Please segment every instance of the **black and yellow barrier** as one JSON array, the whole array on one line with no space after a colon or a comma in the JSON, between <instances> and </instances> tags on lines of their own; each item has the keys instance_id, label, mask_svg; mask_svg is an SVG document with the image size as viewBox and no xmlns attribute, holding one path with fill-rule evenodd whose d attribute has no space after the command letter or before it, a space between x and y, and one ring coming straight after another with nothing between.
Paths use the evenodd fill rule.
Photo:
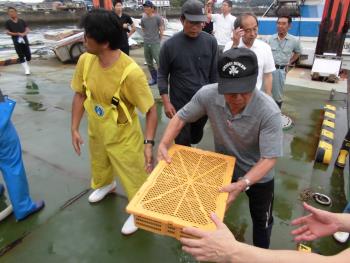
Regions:
<instances>
[{"instance_id":1,"label":"black and yellow barrier","mask_svg":"<svg viewBox=\"0 0 350 263\"><path fill-rule=\"evenodd\" d=\"M334 135L335 125L336 111L336 107L331 105L325 105L324 110L324 117L321 130L320 138L318 146L316 153L315 161L320 162L325 164L329 164L331 160L332 156L333 148Z\"/></svg>"}]
</instances>

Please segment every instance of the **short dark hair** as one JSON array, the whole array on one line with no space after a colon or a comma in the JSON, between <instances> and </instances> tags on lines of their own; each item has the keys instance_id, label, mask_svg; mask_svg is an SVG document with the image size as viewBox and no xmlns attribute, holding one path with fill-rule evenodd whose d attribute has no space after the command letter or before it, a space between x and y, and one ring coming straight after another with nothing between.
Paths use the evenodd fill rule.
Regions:
<instances>
[{"instance_id":1,"label":"short dark hair","mask_svg":"<svg viewBox=\"0 0 350 263\"><path fill-rule=\"evenodd\" d=\"M279 15L277 21L277 23L279 19L282 18L286 18L288 20L288 24L291 24L292 23L292 19L291 16L287 15Z\"/></svg>"},{"instance_id":2,"label":"short dark hair","mask_svg":"<svg viewBox=\"0 0 350 263\"><path fill-rule=\"evenodd\" d=\"M233 2L230 0L225 0L221 3L227 3L229 7L232 7L233 6Z\"/></svg>"},{"instance_id":3,"label":"short dark hair","mask_svg":"<svg viewBox=\"0 0 350 263\"><path fill-rule=\"evenodd\" d=\"M9 6L7 9L7 11L13 10L17 12L17 9L15 7Z\"/></svg>"},{"instance_id":4,"label":"short dark hair","mask_svg":"<svg viewBox=\"0 0 350 263\"><path fill-rule=\"evenodd\" d=\"M121 0L113 0L112 2L113 4L113 8L117 3L121 3L119 4L123 5L123 1Z\"/></svg>"},{"instance_id":5,"label":"short dark hair","mask_svg":"<svg viewBox=\"0 0 350 263\"><path fill-rule=\"evenodd\" d=\"M122 27L118 20L117 16L114 12L103 9L95 9L88 13L83 16L80 22L80 27L84 28L85 34L89 37L93 38L96 42L100 44L108 42L110 49L114 50L119 49L122 45L123 38L123 34Z\"/></svg>"},{"instance_id":6,"label":"short dark hair","mask_svg":"<svg viewBox=\"0 0 350 263\"><path fill-rule=\"evenodd\" d=\"M244 13L240 15L236 18L236 19L234 23L234 29L237 29L238 27L242 27L242 22L245 18L249 17L253 17L256 21L257 25L259 24L258 21L257 17L252 13Z\"/></svg>"}]
</instances>

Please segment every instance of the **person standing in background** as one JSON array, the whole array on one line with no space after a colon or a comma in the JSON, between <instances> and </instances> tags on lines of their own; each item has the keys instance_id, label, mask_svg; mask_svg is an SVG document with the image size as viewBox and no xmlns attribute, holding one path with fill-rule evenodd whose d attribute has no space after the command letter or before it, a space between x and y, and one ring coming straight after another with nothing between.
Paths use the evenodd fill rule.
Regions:
<instances>
[{"instance_id":1,"label":"person standing in background","mask_svg":"<svg viewBox=\"0 0 350 263\"><path fill-rule=\"evenodd\" d=\"M271 47L272 53L274 58L276 70L272 74L273 79L272 84L272 94L275 101L280 108L282 107L284 86L286 78L286 75L288 71L288 67L294 65L298 59L301 53L300 41L297 40L297 38L287 33L291 26L292 20L290 16L284 15L280 15L277 20L277 33L273 35L268 39L268 43Z\"/></svg>"},{"instance_id":2,"label":"person standing in background","mask_svg":"<svg viewBox=\"0 0 350 263\"><path fill-rule=\"evenodd\" d=\"M136 28L131 17L128 15L123 13L123 5L122 0L114 0L114 10L121 25L123 29L123 43L120 49L126 54L129 55L129 45L128 40L131 35L136 31Z\"/></svg>"},{"instance_id":3,"label":"person standing in background","mask_svg":"<svg viewBox=\"0 0 350 263\"><path fill-rule=\"evenodd\" d=\"M272 72L275 71L275 65L273 57L270 46L265 42L257 38L258 34L258 19L254 14L250 13L245 13L237 17L234 26L232 41L228 42L224 48L224 52L232 48L239 47L247 48L253 51L256 55L258 59L259 74L258 75L256 87L259 91L261 89L268 95L272 96Z\"/></svg>"},{"instance_id":4,"label":"person standing in background","mask_svg":"<svg viewBox=\"0 0 350 263\"><path fill-rule=\"evenodd\" d=\"M149 71L150 71L151 79L148 84L151 85L155 85L157 82L157 70L154 66L153 60L155 60L158 68L159 64L159 60L160 44L163 34L164 29L163 22L162 18L154 12L154 6L151 1L147 0L143 5L144 9L144 14L141 20L141 26L143 31L144 45L144 55Z\"/></svg>"},{"instance_id":5,"label":"person standing in background","mask_svg":"<svg viewBox=\"0 0 350 263\"><path fill-rule=\"evenodd\" d=\"M207 18L207 21L205 22L204 23L203 29L201 29L205 32L210 33L208 34L213 34L213 21L212 23L211 19ZM212 14L213 4L210 0L209 0L206 5L205 8L206 14Z\"/></svg>"},{"instance_id":6,"label":"person standing in background","mask_svg":"<svg viewBox=\"0 0 350 263\"><path fill-rule=\"evenodd\" d=\"M186 105L201 87L208 84L217 82L217 43L215 37L202 31L202 24L207 18L204 12L203 4L197 0L187 0L182 7L182 13L180 19L184 29L163 43L160 53L160 59L158 79L158 87L163 103L166 116L170 119L185 105ZM203 129L207 120L207 115L192 123L186 124L174 141L178 144L189 146L199 143L203 136Z\"/></svg>"},{"instance_id":7,"label":"person standing in background","mask_svg":"<svg viewBox=\"0 0 350 263\"><path fill-rule=\"evenodd\" d=\"M231 15L232 7L232 1L228 0L224 0L222 3L221 9L222 13L220 14L214 14L208 13L207 15L209 19L213 22L213 31L214 35L217 40L219 48L219 51L221 54L225 46L231 39L232 30L233 30L236 17ZM209 4L213 5L213 4L212 0L209 0L207 4Z\"/></svg>"},{"instance_id":8,"label":"person standing in background","mask_svg":"<svg viewBox=\"0 0 350 263\"><path fill-rule=\"evenodd\" d=\"M8 15L10 19L6 21L5 26L6 30L6 34L11 35L12 39L16 52L19 58L19 61L24 69L26 75L30 75L30 68L28 63L31 59L31 53L27 36L29 29L26 22L22 19L18 18L17 10L13 7L8 7Z\"/></svg>"}]
</instances>

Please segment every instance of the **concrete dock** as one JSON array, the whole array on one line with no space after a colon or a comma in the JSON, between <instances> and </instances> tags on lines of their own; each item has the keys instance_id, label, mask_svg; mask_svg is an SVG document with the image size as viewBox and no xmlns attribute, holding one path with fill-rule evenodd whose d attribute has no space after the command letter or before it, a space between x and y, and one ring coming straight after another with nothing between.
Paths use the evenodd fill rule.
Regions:
<instances>
[{"instance_id":1,"label":"concrete dock","mask_svg":"<svg viewBox=\"0 0 350 263\"><path fill-rule=\"evenodd\" d=\"M127 199L121 195L110 195L100 203L92 205L87 200L90 183L90 174L87 141L86 120L82 121L81 130L85 143L81 157L75 154L71 145L70 125L71 103L73 92L70 88L70 82L75 66L70 64L63 65L56 58L38 59L31 62L32 75L28 77L24 76L20 65L0 66L0 86L3 92L18 102L12 119L21 138L24 159L32 197L46 200L46 206L44 210L22 222L16 222L12 215L0 223L0 262L69 262L132 262L196 262L181 250L180 243L174 239L157 235L141 230L127 237L121 235L120 230L127 217L125 210ZM283 113L291 117L295 125L284 133L284 156L278 160L276 168L274 214L275 220L272 236L271 249L295 249L296 245L292 240L290 221L304 214L299 194L306 188L329 195L333 201L330 207L320 206L310 199L309 204L331 211L341 212L346 202L344 188L345 178L349 178L348 166L343 170L334 167L335 158L348 127L347 110L347 94L339 90L330 102L330 89L305 88L298 84L286 86ZM330 165L317 164L314 160L323 115L322 108L327 103L337 106L336 119L336 136L332 161ZM252 244L252 228L247 197L242 193L229 210L225 218L225 222L235 235L238 240ZM331 237L308 243L315 252L326 255L334 254L346 248L350 244L339 244ZM159 124L156 139L158 143L168 121L164 114L158 92L154 87L152 91L157 101ZM205 135L198 148L213 150L213 144L210 124L205 127ZM145 70L142 49L131 50L131 55ZM0 198L0 208L4 208L5 197Z\"/></svg>"}]
</instances>

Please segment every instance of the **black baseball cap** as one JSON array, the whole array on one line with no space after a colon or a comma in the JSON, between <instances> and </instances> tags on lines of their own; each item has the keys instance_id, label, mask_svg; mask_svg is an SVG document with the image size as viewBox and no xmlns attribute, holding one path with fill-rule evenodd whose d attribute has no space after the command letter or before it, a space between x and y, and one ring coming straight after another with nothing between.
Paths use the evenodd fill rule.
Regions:
<instances>
[{"instance_id":1,"label":"black baseball cap","mask_svg":"<svg viewBox=\"0 0 350 263\"><path fill-rule=\"evenodd\" d=\"M154 4L150 1L148 0L144 2L143 6L146 7L154 7Z\"/></svg>"},{"instance_id":2,"label":"black baseball cap","mask_svg":"<svg viewBox=\"0 0 350 263\"><path fill-rule=\"evenodd\" d=\"M252 92L255 88L257 80L258 72L258 63L257 58L254 52L247 48L232 48L222 54L221 54L218 60L218 91L220 94L235 93L243 93Z\"/></svg>"},{"instance_id":3,"label":"black baseball cap","mask_svg":"<svg viewBox=\"0 0 350 263\"><path fill-rule=\"evenodd\" d=\"M206 22L207 20L207 16L206 16L204 7L203 3L197 0L189 0L185 2L182 7L182 15L184 15L186 19L186 20L196 22Z\"/></svg>"}]
</instances>

